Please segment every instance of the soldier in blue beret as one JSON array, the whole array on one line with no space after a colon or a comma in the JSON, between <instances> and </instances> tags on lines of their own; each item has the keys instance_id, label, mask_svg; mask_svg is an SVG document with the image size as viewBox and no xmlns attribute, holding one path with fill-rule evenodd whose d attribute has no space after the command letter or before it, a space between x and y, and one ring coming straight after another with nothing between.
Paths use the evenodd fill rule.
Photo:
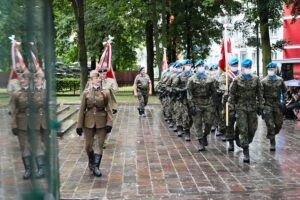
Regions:
<instances>
[{"instance_id":1,"label":"soldier in blue beret","mask_svg":"<svg viewBox=\"0 0 300 200\"><path fill-rule=\"evenodd\" d=\"M204 62L201 58L195 63L196 69L196 73L188 80L187 87L187 97L190 110L190 114L192 115L194 125L196 132L197 138L199 142L199 151L204 151L207 149L204 147L208 145L207 140L207 136L210 132L212 124L213 118L213 97L215 94L214 80L209 76L205 73ZM205 127L203 128L203 123Z\"/></svg>"},{"instance_id":2,"label":"soldier in blue beret","mask_svg":"<svg viewBox=\"0 0 300 200\"><path fill-rule=\"evenodd\" d=\"M184 71L177 76L175 78L172 84L173 89L176 93L176 101L174 106L174 110L175 118L177 129L177 136L180 137L185 134L185 139L186 141L190 141L190 129L192 125L192 120L190 115L189 114L188 104L187 97L187 84L188 80L192 75L191 70L192 60L185 60L181 62L183 64L184 70Z\"/></svg>"},{"instance_id":3,"label":"soldier in blue beret","mask_svg":"<svg viewBox=\"0 0 300 200\"><path fill-rule=\"evenodd\" d=\"M270 150L275 152L276 144L275 136L278 134L281 129L283 122L283 115L281 107L281 103L280 101L281 95L285 96L286 91L286 87L283 79L280 77L276 75L277 66L276 63L271 62L266 66L268 74L262 81L264 102L264 116L267 127L267 137L270 141Z\"/></svg>"},{"instance_id":4,"label":"soldier in blue beret","mask_svg":"<svg viewBox=\"0 0 300 200\"><path fill-rule=\"evenodd\" d=\"M257 76L251 73L252 62L250 59L246 59L241 62L242 69L242 73L235 78L232 83L230 89L230 94L229 103L235 106L236 112L237 128L238 126L241 147L243 148L244 157L243 161L246 163L250 162L249 150L249 146L254 138L254 135L257 129L257 113L261 116L262 112L263 94L261 82Z\"/></svg>"}]
</instances>

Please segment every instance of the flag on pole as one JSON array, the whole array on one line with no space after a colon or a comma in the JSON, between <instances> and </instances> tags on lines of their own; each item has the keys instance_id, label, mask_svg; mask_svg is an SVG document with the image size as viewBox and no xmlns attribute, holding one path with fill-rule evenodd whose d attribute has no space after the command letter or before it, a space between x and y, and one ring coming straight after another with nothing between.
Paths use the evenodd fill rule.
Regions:
<instances>
[{"instance_id":1,"label":"flag on pole","mask_svg":"<svg viewBox=\"0 0 300 200\"><path fill-rule=\"evenodd\" d=\"M35 67L36 72L38 72L42 70L42 68L41 68L39 63L38 60L33 52L34 51L31 51L31 55L33 63ZM29 43L33 46L35 44L33 42Z\"/></svg>"},{"instance_id":2,"label":"flag on pole","mask_svg":"<svg viewBox=\"0 0 300 200\"><path fill-rule=\"evenodd\" d=\"M114 37L109 36L109 39L104 43L105 47L103 54L102 54L99 62L97 66L96 65L96 70L99 71L101 69L106 69L107 71L107 77L110 78L116 79L115 76L115 72L114 74L113 68L111 64L111 54L112 56L111 42L113 38Z\"/></svg>"},{"instance_id":3,"label":"flag on pole","mask_svg":"<svg viewBox=\"0 0 300 200\"><path fill-rule=\"evenodd\" d=\"M24 62L24 60L18 48L21 44L21 43L16 41L14 35L13 35L8 38L11 40L12 46L11 50L12 58L12 64L13 70L18 71L16 70L22 69L22 72L24 72L28 70Z\"/></svg>"},{"instance_id":4,"label":"flag on pole","mask_svg":"<svg viewBox=\"0 0 300 200\"><path fill-rule=\"evenodd\" d=\"M225 53L225 47L224 40L222 40L222 44L221 51L222 57L219 61L219 66L221 69L221 70L225 72L226 70L226 60L228 60L228 58L226 58L226 55L229 55ZM230 38L228 38L227 43L227 53L231 53L231 43Z\"/></svg>"},{"instance_id":5,"label":"flag on pole","mask_svg":"<svg viewBox=\"0 0 300 200\"><path fill-rule=\"evenodd\" d=\"M162 74L165 70L166 72L166 70L168 66L167 61L166 48L164 48L164 51L162 65Z\"/></svg>"}]
</instances>

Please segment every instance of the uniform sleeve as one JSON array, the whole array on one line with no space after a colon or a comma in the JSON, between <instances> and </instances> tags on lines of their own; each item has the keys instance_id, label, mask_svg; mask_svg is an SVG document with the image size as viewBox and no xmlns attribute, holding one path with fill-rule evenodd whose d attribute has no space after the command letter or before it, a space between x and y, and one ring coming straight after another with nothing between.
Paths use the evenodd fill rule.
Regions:
<instances>
[{"instance_id":1,"label":"uniform sleeve","mask_svg":"<svg viewBox=\"0 0 300 200\"><path fill-rule=\"evenodd\" d=\"M107 91L105 94L107 98L108 102L107 100L106 111L107 113L106 126L111 126L112 128L113 124L113 119L112 106L111 97L109 93Z\"/></svg>"},{"instance_id":2,"label":"uniform sleeve","mask_svg":"<svg viewBox=\"0 0 300 200\"><path fill-rule=\"evenodd\" d=\"M11 101L10 112L11 110L11 128L17 128L16 116L17 114L17 105L16 107L17 99L17 93L13 93Z\"/></svg>"},{"instance_id":3,"label":"uniform sleeve","mask_svg":"<svg viewBox=\"0 0 300 200\"><path fill-rule=\"evenodd\" d=\"M194 106L193 97L192 90L193 92L193 82L190 78L187 83L187 97L188 101L191 106Z\"/></svg>"},{"instance_id":4,"label":"uniform sleeve","mask_svg":"<svg viewBox=\"0 0 300 200\"><path fill-rule=\"evenodd\" d=\"M229 97L229 102L231 105L235 105L238 99L237 98L237 94L236 96L237 90L237 79L234 79L232 82L232 83L229 90L229 94L230 98Z\"/></svg>"},{"instance_id":5,"label":"uniform sleeve","mask_svg":"<svg viewBox=\"0 0 300 200\"><path fill-rule=\"evenodd\" d=\"M82 94L80 107L78 115L77 128L83 128L84 118L84 116L86 108L86 98L87 92L85 92Z\"/></svg>"},{"instance_id":6,"label":"uniform sleeve","mask_svg":"<svg viewBox=\"0 0 300 200\"><path fill-rule=\"evenodd\" d=\"M258 103L257 101L258 105L256 106L261 107L264 105L263 92L263 87L261 82L258 76L257 78L257 97Z\"/></svg>"}]
</instances>

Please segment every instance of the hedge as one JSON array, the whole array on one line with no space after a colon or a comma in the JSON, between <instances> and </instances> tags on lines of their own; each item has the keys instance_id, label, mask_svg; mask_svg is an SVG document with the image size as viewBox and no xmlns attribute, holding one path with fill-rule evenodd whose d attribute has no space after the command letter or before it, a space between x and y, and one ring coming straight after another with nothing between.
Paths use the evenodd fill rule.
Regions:
<instances>
[{"instance_id":1,"label":"hedge","mask_svg":"<svg viewBox=\"0 0 300 200\"><path fill-rule=\"evenodd\" d=\"M75 91L79 90L80 88L80 79L78 78L57 78L56 80L57 88L57 92L68 92L73 91L75 95Z\"/></svg>"}]
</instances>

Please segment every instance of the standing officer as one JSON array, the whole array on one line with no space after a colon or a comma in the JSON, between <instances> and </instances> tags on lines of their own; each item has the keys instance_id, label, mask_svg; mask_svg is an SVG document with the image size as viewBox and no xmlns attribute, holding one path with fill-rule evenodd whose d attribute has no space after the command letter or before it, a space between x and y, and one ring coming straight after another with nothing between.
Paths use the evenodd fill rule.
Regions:
<instances>
[{"instance_id":1,"label":"standing officer","mask_svg":"<svg viewBox=\"0 0 300 200\"><path fill-rule=\"evenodd\" d=\"M44 174L44 167L43 155L44 155L40 131L41 128L45 128L43 117L39 116L43 111L43 101L42 94L35 92L29 88L29 80L31 76L31 72L25 71L20 77L21 89L13 94L11 104L12 133L18 137L19 142L22 155L23 165L24 163L25 172L22 179L29 179L31 176L31 170L30 172L31 165L32 147L30 147L29 139L29 131L33 131L35 137L36 151L37 158L36 158L38 169L37 178L41 178ZM32 101L30 105L30 100Z\"/></svg>"},{"instance_id":2,"label":"standing officer","mask_svg":"<svg viewBox=\"0 0 300 200\"><path fill-rule=\"evenodd\" d=\"M252 62L250 59L246 59L241 63L242 69L242 74L239 75L234 79L230 88L230 98L229 100L231 104L236 106L237 113L236 114L237 125L239 130L241 147L243 148L244 157L243 161L249 164L250 160L249 151L249 147L254 137L258 125L257 120L257 112L260 116L262 113L262 105L263 101L262 92L262 86L259 78L251 73Z\"/></svg>"},{"instance_id":3,"label":"standing officer","mask_svg":"<svg viewBox=\"0 0 300 200\"><path fill-rule=\"evenodd\" d=\"M90 71L90 76L91 80L88 89L84 91L81 98L81 102L78 119L76 131L80 137L84 131L85 141L85 147L89 160L89 167L93 172L94 176L100 177L102 175L99 167L101 163L103 152L103 146L107 133L110 133L112 128L113 120L111 105L109 91L103 90L100 86L99 74L96 70Z\"/></svg>"},{"instance_id":4,"label":"standing officer","mask_svg":"<svg viewBox=\"0 0 300 200\"><path fill-rule=\"evenodd\" d=\"M139 103L138 112L139 110L139 115L145 117L145 106L147 105L148 101L148 96L150 95L151 97L152 93L152 84L150 79L148 75L146 74L145 69L144 67L140 67L139 72L134 81L134 96L138 97Z\"/></svg>"},{"instance_id":5,"label":"standing officer","mask_svg":"<svg viewBox=\"0 0 300 200\"><path fill-rule=\"evenodd\" d=\"M280 99L281 95L285 96L286 91L286 87L282 78L276 75L277 64L272 62L267 65L268 74L261 82L263 87L264 107L264 116L267 127L267 137L270 141L270 149L271 151L275 151L276 142L275 138L281 129L283 122L283 114L282 112Z\"/></svg>"},{"instance_id":6,"label":"standing officer","mask_svg":"<svg viewBox=\"0 0 300 200\"><path fill-rule=\"evenodd\" d=\"M191 113L193 116L193 121L195 128L197 137L199 141L199 151L206 151L205 146L208 146L207 140L207 136L210 132L213 120L213 98L215 94L214 80L209 76L205 74L204 62L201 58L195 65L196 69L196 74L191 77L188 81L187 86L187 98L191 109ZM204 128L204 132L202 125L204 123L205 127Z\"/></svg>"},{"instance_id":7,"label":"standing officer","mask_svg":"<svg viewBox=\"0 0 300 200\"><path fill-rule=\"evenodd\" d=\"M185 139L186 141L190 141L190 129L192 125L192 120L189 114L189 110L187 96L187 85L188 79L192 76L191 69L192 64L192 60L187 59L181 62L184 68L184 71L177 76L172 84L175 88L173 89L177 92L178 100L178 104L176 107L177 113L176 117L176 121L178 133L177 132L178 137L180 137L184 134L185 135Z\"/></svg>"}]
</instances>

